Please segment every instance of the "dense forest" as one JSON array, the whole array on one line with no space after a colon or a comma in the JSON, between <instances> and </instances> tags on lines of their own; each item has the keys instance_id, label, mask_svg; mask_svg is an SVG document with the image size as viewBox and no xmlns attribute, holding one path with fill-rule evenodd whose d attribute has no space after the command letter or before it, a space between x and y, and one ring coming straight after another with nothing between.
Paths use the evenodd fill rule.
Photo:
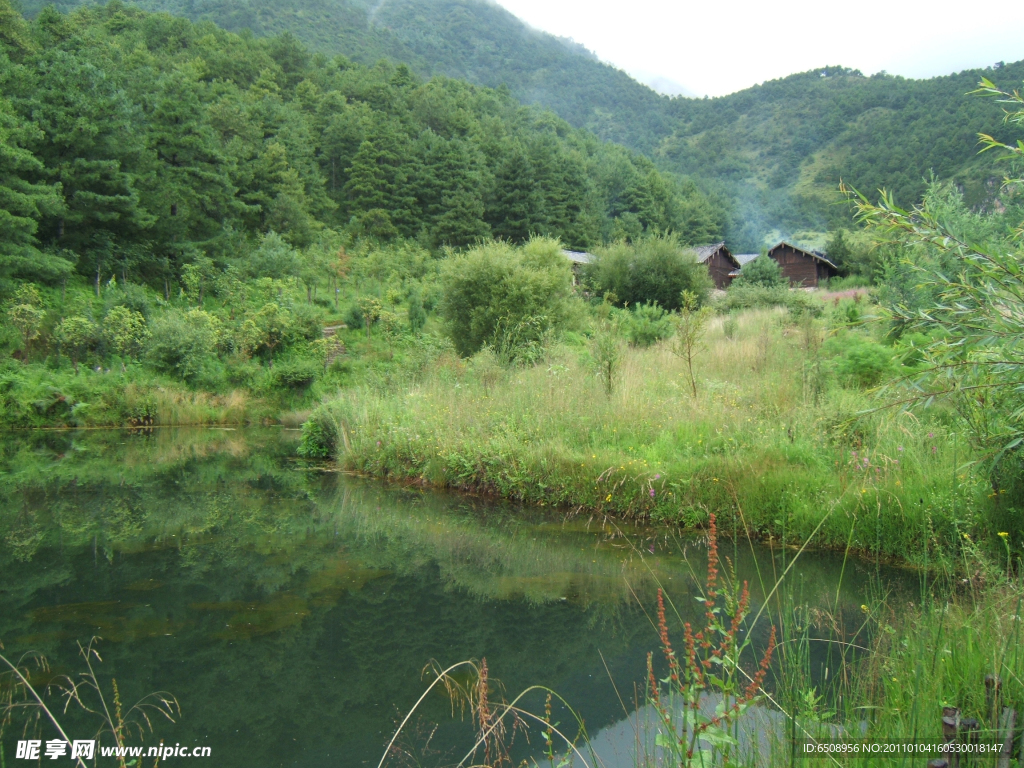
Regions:
<instances>
[{"instance_id":1,"label":"dense forest","mask_svg":"<svg viewBox=\"0 0 1024 768\"><path fill-rule=\"evenodd\" d=\"M394 0L384 3L336 0L138 0L141 7L213 22L228 30L248 29L260 37L290 32L314 50L372 66L382 58L405 63L421 77L442 75L489 87L505 87L519 102L547 107L574 126L648 155L663 169L694 180L724 208L727 239L736 251L756 250L768 239L817 232L849 223L848 209L835 204L839 178L869 192L884 186L906 204L921 197L931 173L961 185L971 206L993 200L1001 173L990 156L977 156L975 134L999 125L999 108L989 100L965 98L984 75L1009 88L1024 80L1024 62L920 81L880 74L868 77L854 70L833 66L776 80L716 99L664 98L594 56L579 45L533 30L497 5L476 0ZM31 17L43 8L41 0L22 0L24 11ZM58 0L57 8L68 9L84 4L81 0Z\"/></svg>"},{"instance_id":2,"label":"dense forest","mask_svg":"<svg viewBox=\"0 0 1024 768\"><path fill-rule=\"evenodd\" d=\"M415 237L424 247L461 246L488 235L520 241L538 232L582 249L613 236L651 228L683 232L691 242L711 239L721 231L721 216L701 192L659 173L650 160L576 130L553 115L523 108L507 94L439 77L425 83L402 65L363 66L310 53L292 35L261 39L113 3L64 15L48 7L29 26L9 10L4 17L2 73L4 162L2 188L9 220L3 231L3 274L53 281L74 270L105 281L115 272L121 280L170 284L188 263L202 274L208 262L236 259L255 238L274 232L287 247L308 248L330 227L383 240ZM282 250L259 264L246 260L243 277L280 277L289 270Z\"/></svg>"}]
</instances>

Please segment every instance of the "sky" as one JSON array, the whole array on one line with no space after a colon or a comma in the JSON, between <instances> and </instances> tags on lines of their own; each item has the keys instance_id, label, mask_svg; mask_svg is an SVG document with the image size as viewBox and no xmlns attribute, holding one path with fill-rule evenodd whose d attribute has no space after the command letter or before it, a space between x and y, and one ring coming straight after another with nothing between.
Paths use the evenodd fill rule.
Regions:
<instances>
[{"instance_id":1,"label":"sky","mask_svg":"<svg viewBox=\"0 0 1024 768\"><path fill-rule=\"evenodd\" d=\"M908 0L864 3L800 0L627 0L496 0L500 4L533 27L581 43L607 62L650 84L656 79L662 92L681 91L688 95L724 95L762 82L829 65L843 65L871 75L883 69L891 74L922 78L1024 59L1024 49L1019 0L986 0L982 3L950 2L946 0Z\"/></svg>"}]
</instances>

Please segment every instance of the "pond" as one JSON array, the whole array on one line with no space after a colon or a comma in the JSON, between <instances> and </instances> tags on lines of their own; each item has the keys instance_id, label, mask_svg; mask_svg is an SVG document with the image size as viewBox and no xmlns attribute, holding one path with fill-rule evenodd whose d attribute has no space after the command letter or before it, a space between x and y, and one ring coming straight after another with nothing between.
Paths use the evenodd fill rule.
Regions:
<instances>
[{"instance_id":1,"label":"pond","mask_svg":"<svg viewBox=\"0 0 1024 768\"><path fill-rule=\"evenodd\" d=\"M644 685L647 652L659 650L652 620L659 582L684 616L698 622L702 612L696 578L707 567L704 542L656 529L630 529L602 521L380 483L333 472L295 459L297 431L268 429L56 432L5 435L0 454L0 483L4 501L0 530L0 636L8 658L33 650L45 655L51 667L32 678L39 685L85 669L77 645L98 636L98 677L108 696L115 679L124 708L150 692L169 691L182 706L176 723L156 718L144 744L208 745L218 766L376 766L395 727L426 687L425 666L482 658L508 698L534 683L554 689L576 708L606 748L608 766L631 764L615 742ZM786 598L772 598L783 609L792 598L833 617L852 636L868 591L907 577L827 553L804 553L787 579ZM423 764L457 762L470 744L470 725L452 714L446 697L431 695L409 726L403 745L426 756ZM720 546L739 579L749 579L755 610L794 553L729 542ZM72 705L62 719L71 738L92 738L97 719ZM811 642L810 674L827 677L829 644ZM514 748L517 758L538 755L543 746L535 731L529 744L521 736ZM763 648L770 626L763 620L753 628L755 646ZM7 759L15 752L10 728L2 740ZM543 709L542 696L528 701L535 712Z\"/></svg>"}]
</instances>

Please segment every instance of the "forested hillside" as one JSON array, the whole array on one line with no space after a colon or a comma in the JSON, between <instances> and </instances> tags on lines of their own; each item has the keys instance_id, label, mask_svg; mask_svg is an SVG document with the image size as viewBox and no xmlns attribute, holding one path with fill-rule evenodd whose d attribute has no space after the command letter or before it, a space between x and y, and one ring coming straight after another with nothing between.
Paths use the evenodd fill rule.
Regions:
<instances>
[{"instance_id":1,"label":"forested hillside","mask_svg":"<svg viewBox=\"0 0 1024 768\"><path fill-rule=\"evenodd\" d=\"M406 63L420 76L440 74L491 87L505 86L519 102L547 107L573 125L646 154L663 168L693 179L720 200L731 246L743 250L755 250L765 239L849 223L847 208L835 205L839 177L861 189L889 188L905 203L919 198L931 173L961 184L971 205L983 204L997 194L1000 172L990 157L977 157L974 147L976 132L998 124L1001 113L992 101L966 97L983 75L1009 88L1024 80L1024 63L921 81L883 75L868 77L839 66L798 74L716 99L666 98L597 59L580 46L531 29L499 6L479 0L392 0L374 3L352 0L138 0L141 7L211 21L228 30L250 29L257 35L294 34L313 50L371 65L383 58ZM29 16L42 9L43 0L22 0ZM67 9L83 4L82 0L58 0L57 7Z\"/></svg>"},{"instance_id":2,"label":"forested hillside","mask_svg":"<svg viewBox=\"0 0 1024 768\"><path fill-rule=\"evenodd\" d=\"M618 234L672 228L694 241L716 237L722 226L712 205L693 187L680 187L657 171L649 160L581 133L552 115L527 110L506 94L442 78L424 82L403 66L363 66L310 54L293 36L265 39L230 34L207 22L200 24L114 4L80 10L69 17L47 8L28 26L9 13L4 20L5 50L2 66L4 173L10 223L3 228L3 273L52 279L72 269L107 278L115 263L123 278L174 282L184 265L201 258L230 259L239 256L252 239L273 231L292 247L307 248L327 226L380 239L415 238L425 247L460 246L490 235L521 241L531 233L549 234L581 249Z\"/></svg>"}]
</instances>

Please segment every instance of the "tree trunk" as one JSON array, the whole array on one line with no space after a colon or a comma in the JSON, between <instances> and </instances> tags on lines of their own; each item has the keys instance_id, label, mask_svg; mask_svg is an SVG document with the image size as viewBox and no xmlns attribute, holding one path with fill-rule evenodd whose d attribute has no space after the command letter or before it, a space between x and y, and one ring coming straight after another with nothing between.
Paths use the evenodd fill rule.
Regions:
<instances>
[{"instance_id":1,"label":"tree trunk","mask_svg":"<svg viewBox=\"0 0 1024 768\"><path fill-rule=\"evenodd\" d=\"M95 282L95 292L97 297L101 296L100 284L101 276L101 271L102 265L98 262L97 266Z\"/></svg>"}]
</instances>

